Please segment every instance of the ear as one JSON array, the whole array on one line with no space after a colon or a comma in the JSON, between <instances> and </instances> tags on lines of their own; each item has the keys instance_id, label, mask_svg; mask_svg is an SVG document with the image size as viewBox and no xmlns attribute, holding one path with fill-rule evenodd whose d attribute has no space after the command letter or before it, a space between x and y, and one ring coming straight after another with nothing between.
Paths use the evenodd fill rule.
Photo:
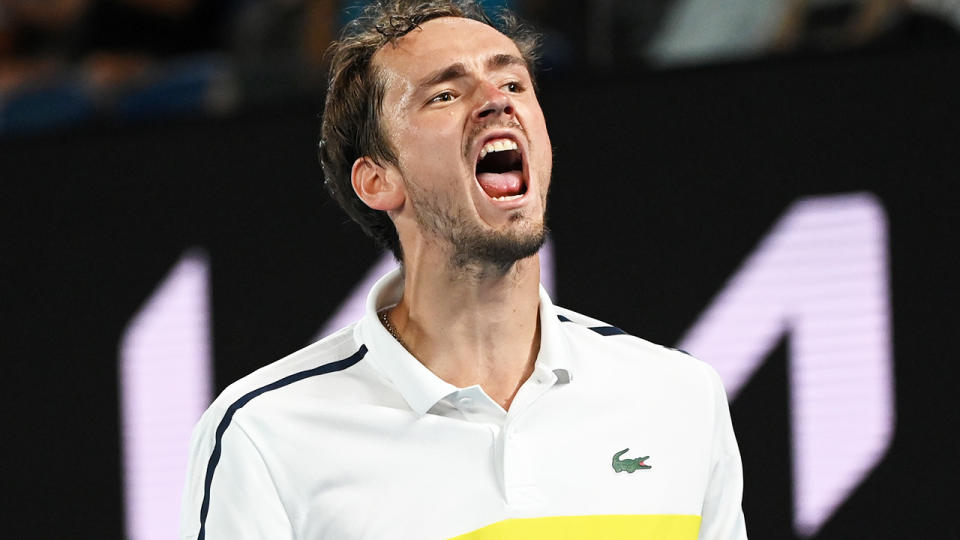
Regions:
<instances>
[{"instance_id":1,"label":"ear","mask_svg":"<svg viewBox=\"0 0 960 540\"><path fill-rule=\"evenodd\" d=\"M371 158L367 156L359 157L354 163L351 172L351 180L354 191L361 200L370 207L377 210L392 211L402 206L405 199L405 193L399 175L378 164Z\"/></svg>"}]
</instances>

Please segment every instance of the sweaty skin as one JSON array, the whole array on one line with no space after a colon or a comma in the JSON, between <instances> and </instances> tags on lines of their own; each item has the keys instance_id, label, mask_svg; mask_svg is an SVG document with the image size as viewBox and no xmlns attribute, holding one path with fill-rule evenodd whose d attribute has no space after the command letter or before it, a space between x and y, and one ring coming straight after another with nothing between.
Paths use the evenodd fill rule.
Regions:
<instances>
[{"instance_id":1,"label":"sweaty skin","mask_svg":"<svg viewBox=\"0 0 960 540\"><path fill-rule=\"evenodd\" d=\"M460 18L440 18L429 21L375 53L373 63L385 82L382 125L398 157L399 165L379 164L366 157L354 164L353 183L358 195L371 207L386 211L395 222L404 252L405 290L401 301L388 315L410 353L440 378L459 387L478 385L506 410L521 384L530 376L539 348L539 257L535 254L504 266L457 256L448 232L452 227L474 236L523 242L543 234L545 207L552 163L552 152L543 114L534 92L531 77L514 42L484 23ZM527 190L521 197L502 202L485 194L476 177L477 159L484 143L494 137L514 139L523 155L523 181Z\"/></svg>"}]
</instances>

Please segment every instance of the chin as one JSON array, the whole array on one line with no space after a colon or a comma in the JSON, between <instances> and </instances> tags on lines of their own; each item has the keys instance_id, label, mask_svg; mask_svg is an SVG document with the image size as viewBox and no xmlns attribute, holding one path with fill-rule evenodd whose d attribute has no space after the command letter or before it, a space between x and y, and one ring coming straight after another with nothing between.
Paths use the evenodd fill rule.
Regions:
<instances>
[{"instance_id":1,"label":"chin","mask_svg":"<svg viewBox=\"0 0 960 540\"><path fill-rule=\"evenodd\" d=\"M453 240L452 245L454 249L453 258L454 265L458 267L475 266L489 266L506 269L518 261L532 256L538 252L545 242L547 231L542 222L536 225L524 227L515 227L509 231L480 231L476 229Z\"/></svg>"}]
</instances>

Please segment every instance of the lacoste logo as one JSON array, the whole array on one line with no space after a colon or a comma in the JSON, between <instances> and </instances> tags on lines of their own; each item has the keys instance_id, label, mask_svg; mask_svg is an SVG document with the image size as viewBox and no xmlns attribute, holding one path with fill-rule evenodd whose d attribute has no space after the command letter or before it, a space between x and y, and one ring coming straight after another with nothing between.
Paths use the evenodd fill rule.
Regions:
<instances>
[{"instance_id":1,"label":"lacoste logo","mask_svg":"<svg viewBox=\"0 0 960 540\"><path fill-rule=\"evenodd\" d=\"M650 469L653 467L644 463L651 456L646 456L637 458L619 459L622 455L629 451L629 447L614 454L612 461L613 470L618 473L623 472L632 473L638 470L645 469Z\"/></svg>"}]
</instances>

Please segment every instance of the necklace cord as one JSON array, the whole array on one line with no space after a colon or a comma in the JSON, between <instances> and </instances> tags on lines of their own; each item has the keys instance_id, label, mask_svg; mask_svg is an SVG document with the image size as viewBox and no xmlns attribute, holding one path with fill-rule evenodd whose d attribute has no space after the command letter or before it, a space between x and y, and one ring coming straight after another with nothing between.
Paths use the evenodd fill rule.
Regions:
<instances>
[{"instance_id":1,"label":"necklace cord","mask_svg":"<svg viewBox=\"0 0 960 540\"><path fill-rule=\"evenodd\" d=\"M388 314L390 310L386 309L379 313L379 317L384 326L393 338L402 346L406 349L406 346L403 340L389 319Z\"/></svg>"}]
</instances>

